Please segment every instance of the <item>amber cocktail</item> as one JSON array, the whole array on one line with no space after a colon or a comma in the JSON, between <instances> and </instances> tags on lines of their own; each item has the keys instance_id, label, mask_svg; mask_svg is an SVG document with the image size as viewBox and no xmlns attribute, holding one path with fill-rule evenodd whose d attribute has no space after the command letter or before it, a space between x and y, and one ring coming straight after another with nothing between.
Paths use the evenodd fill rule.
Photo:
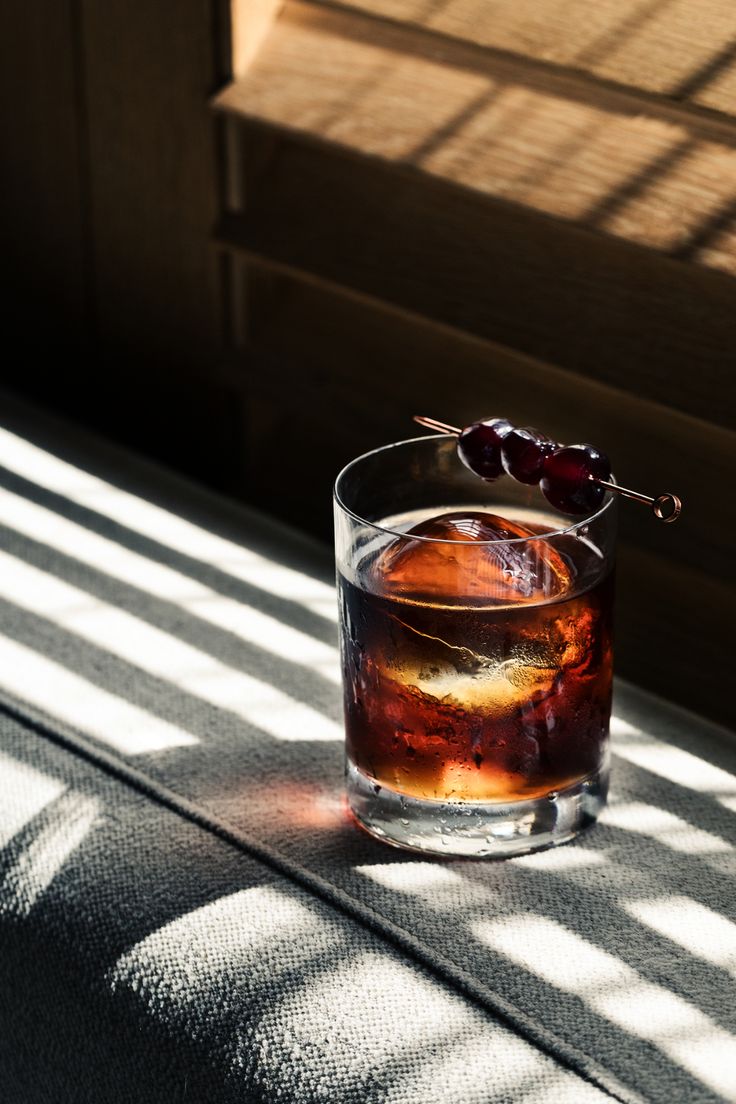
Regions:
<instances>
[{"instance_id":1,"label":"amber cocktail","mask_svg":"<svg viewBox=\"0 0 736 1104\"><path fill-rule=\"evenodd\" d=\"M613 503L606 499L594 515L575 522L540 502L538 490L516 484L484 485L457 462L452 441L434 437L405 442L364 456L342 471L336 486L336 525L345 703L348 798L355 817L368 831L396 845L446 854L506 855L565 841L596 817L606 797L612 672L611 611L613 588Z\"/></svg>"}]
</instances>

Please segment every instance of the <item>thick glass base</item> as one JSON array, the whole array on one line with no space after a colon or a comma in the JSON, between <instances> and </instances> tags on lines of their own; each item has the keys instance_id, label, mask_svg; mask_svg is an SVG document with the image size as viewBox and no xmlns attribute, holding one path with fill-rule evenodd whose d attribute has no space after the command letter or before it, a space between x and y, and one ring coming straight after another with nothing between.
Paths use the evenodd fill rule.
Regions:
<instances>
[{"instance_id":1,"label":"thick glass base","mask_svg":"<svg viewBox=\"0 0 736 1104\"><path fill-rule=\"evenodd\" d=\"M507 803L459 802L421 799L407 796L377 783L358 768L348 758L346 772L348 802L358 823L375 837L395 847L436 855L474 857L508 857L565 843L596 820L606 801L608 785L608 769L604 768L568 787L541 798Z\"/></svg>"}]
</instances>

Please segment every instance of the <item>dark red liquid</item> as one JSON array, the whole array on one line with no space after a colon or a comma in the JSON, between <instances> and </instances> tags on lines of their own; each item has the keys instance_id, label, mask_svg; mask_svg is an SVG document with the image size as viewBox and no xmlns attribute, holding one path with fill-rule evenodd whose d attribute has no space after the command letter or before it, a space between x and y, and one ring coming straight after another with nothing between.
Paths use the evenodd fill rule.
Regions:
<instances>
[{"instance_id":1,"label":"dark red liquid","mask_svg":"<svg viewBox=\"0 0 736 1104\"><path fill-rule=\"evenodd\" d=\"M384 554L362 566L357 583L339 579L342 606L347 754L354 764L378 783L418 798L499 802L529 799L563 788L600 769L605 757L610 713L612 673L611 620L613 581L611 574L583 593L575 594L576 558L591 552L571 539L558 557L569 572L569 587L549 601L536 602L534 593L517 604L474 597L461 605L442 603L440 585L424 596L391 585ZM443 572L463 571L461 555L454 552ZM416 577L427 583L427 559ZM419 553L434 554L434 548L425 542Z\"/></svg>"}]
</instances>

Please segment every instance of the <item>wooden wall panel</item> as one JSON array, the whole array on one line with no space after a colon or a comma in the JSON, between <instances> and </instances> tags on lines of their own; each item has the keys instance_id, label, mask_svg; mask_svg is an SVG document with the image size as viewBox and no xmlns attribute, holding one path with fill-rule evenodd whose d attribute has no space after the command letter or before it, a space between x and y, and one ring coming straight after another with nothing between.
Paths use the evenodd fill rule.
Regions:
<instances>
[{"instance_id":1,"label":"wooden wall panel","mask_svg":"<svg viewBox=\"0 0 736 1104\"><path fill-rule=\"evenodd\" d=\"M155 362L176 359L208 370L217 357L219 307L216 263L208 238L217 210L218 193L215 132L206 101L222 76L217 72L217 45L213 40L214 8L201 0L157 0L138 6L114 0L101 5L82 0L89 141L90 186L99 338L103 347Z\"/></svg>"},{"instance_id":2,"label":"wooden wall panel","mask_svg":"<svg viewBox=\"0 0 736 1104\"><path fill-rule=\"evenodd\" d=\"M372 162L357 164L350 158L284 139L272 154L242 216L223 221L220 239L285 269L414 312L611 385L631 389L645 397L728 427L734 424L736 393L730 383L736 362L736 283L732 278L528 212L522 208L481 199Z\"/></svg>"},{"instance_id":3,"label":"wooden wall panel","mask_svg":"<svg viewBox=\"0 0 736 1104\"><path fill-rule=\"evenodd\" d=\"M4 333L23 341L23 363L5 363L3 371L6 380L27 372L29 358L68 349L69 344L79 340L85 325L87 306L87 275L85 271L85 191L83 175L84 122L76 66L79 48L79 29L72 0L41 0L33 5L5 4L0 9L0 172L2 176L2 199L0 207L0 284L2 288Z\"/></svg>"},{"instance_id":4,"label":"wooden wall panel","mask_svg":"<svg viewBox=\"0 0 736 1104\"><path fill-rule=\"evenodd\" d=\"M732 697L728 689L730 621L736 612L731 576L736 550L736 524L722 514L723 488L733 479L736 435L690 417L489 344L286 278L271 278L271 298L258 333L253 336L247 350L252 392L248 407L251 479L249 492L263 508L279 513L329 540L331 524L331 485L340 466L362 451L415 434L410 414L422 411L461 424L479 415L502 413L523 424L536 424L563 440L591 440L609 451L621 481L654 492L665 489L681 491L685 504L682 519L673 526L662 526L643 508L627 502L621 507L622 573L620 588L620 672L723 720L733 719Z\"/></svg>"},{"instance_id":5,"label":"wooden wall panel","mask_svg":"<svg viewBox=\"0 0 736 1104\"><path fill-rule=\"evenodd\" d=\"M4 334L13 336L23 354L4 361L2 379L37 400L223 488L242 487L239 468L242 392L222 379L223 286L211 234L219 207L220 177L218 133L223 127L210 111L208 98L231 75L228 0L157 0L141 8L117 1L100 6L83 0L32 6L5 5L0 16L0 155L3 173L3 200L0 210Z\"/></svg>"},{"instance_id":6,"label":"wooden wall panel","mask_svg":"<svg viewBox=\"0 0 736 1104\"><path fill-rule=\"evenodd\" d=\"M683 566L665 553L653 554L623 543L619 551L617 574L616 631L617 671L632 681L732 728L736 727L736 706L730 684L732 644L732 626L736 617L736 590L729 579L725 582L714 577L705 564L703 571Z\"/></svg>"}]
</instances>

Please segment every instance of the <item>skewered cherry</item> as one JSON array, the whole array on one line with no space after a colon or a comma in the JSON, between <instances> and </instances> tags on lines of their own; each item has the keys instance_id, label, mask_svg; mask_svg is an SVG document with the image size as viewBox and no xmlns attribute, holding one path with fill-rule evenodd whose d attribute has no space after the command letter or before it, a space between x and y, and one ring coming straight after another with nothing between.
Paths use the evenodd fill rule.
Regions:
<instances>
[{"instance_id":1,"label":"skewered cherry","mask_svg":"<svg viewBox=\"0 0 736 1104\"><path fill-rule=\"evenodd\" d=\"M587 514L598 508L607 490L595 480L610 481L611 467L607 456L592 445L581 444L559 448L544 459L542 475L540 482L541 490L549 502L558 509L569 514Z\"/></svg>"},{"instance_id":2,"label":"skewered cherry","mask_svg":"<svg viewBox=\"0 0 736 1104\"><path fill-rule=\"evenodd\" d=\"M682 503L677 495L666 493L654 498L610 482L610 463L605 455L590 445L554 447L554 451L544 458L542 468L541 487L548 500L564 512L583 515L598 506L607 490L622 496L649 506L657 519L667 523L674 522L681 515ZM438 432L458 437L458 452L463 463L478 474L483 474L473 461L481 450L481 430L477 427L490 427L499 441L489 441L488 455L480 458L494 474L483 476L490 481L498 477L501 469L496 470L498 456L503 462L503 444L510 433L537 433L531 430L514 430L504 418L487 419L463 429L424 415L414 415L416 422ZM465 438L467 449L461 449L460 442Z\"/></svg>"},{"instance_id":3,"label":"skewered cherry","mask_svg":"<svg viewBox=\"0 0 736 1104\"><path fill-rule=\"evenodd\" d=\"M471 424L460 432L457 445L458 453L463 463L473 472L488 481L492 481L502 475L504 470L501 455L501 443L514 427L504 418L489 418Z\"/></svg>"},{"instance_id":4,"label":"skewered cherry","mask_svg":"<svg viewBox=\"0 0 736 1104\"><path fill-rule=\"evenodd\" d=\"M510 475L519 482L529 485L537 484L541 478L543 465L546 457L552 454L559 446L537 430L528 427L512 429L503 439L501 451L503 468Z\"/></svg>"}]
</instances>

